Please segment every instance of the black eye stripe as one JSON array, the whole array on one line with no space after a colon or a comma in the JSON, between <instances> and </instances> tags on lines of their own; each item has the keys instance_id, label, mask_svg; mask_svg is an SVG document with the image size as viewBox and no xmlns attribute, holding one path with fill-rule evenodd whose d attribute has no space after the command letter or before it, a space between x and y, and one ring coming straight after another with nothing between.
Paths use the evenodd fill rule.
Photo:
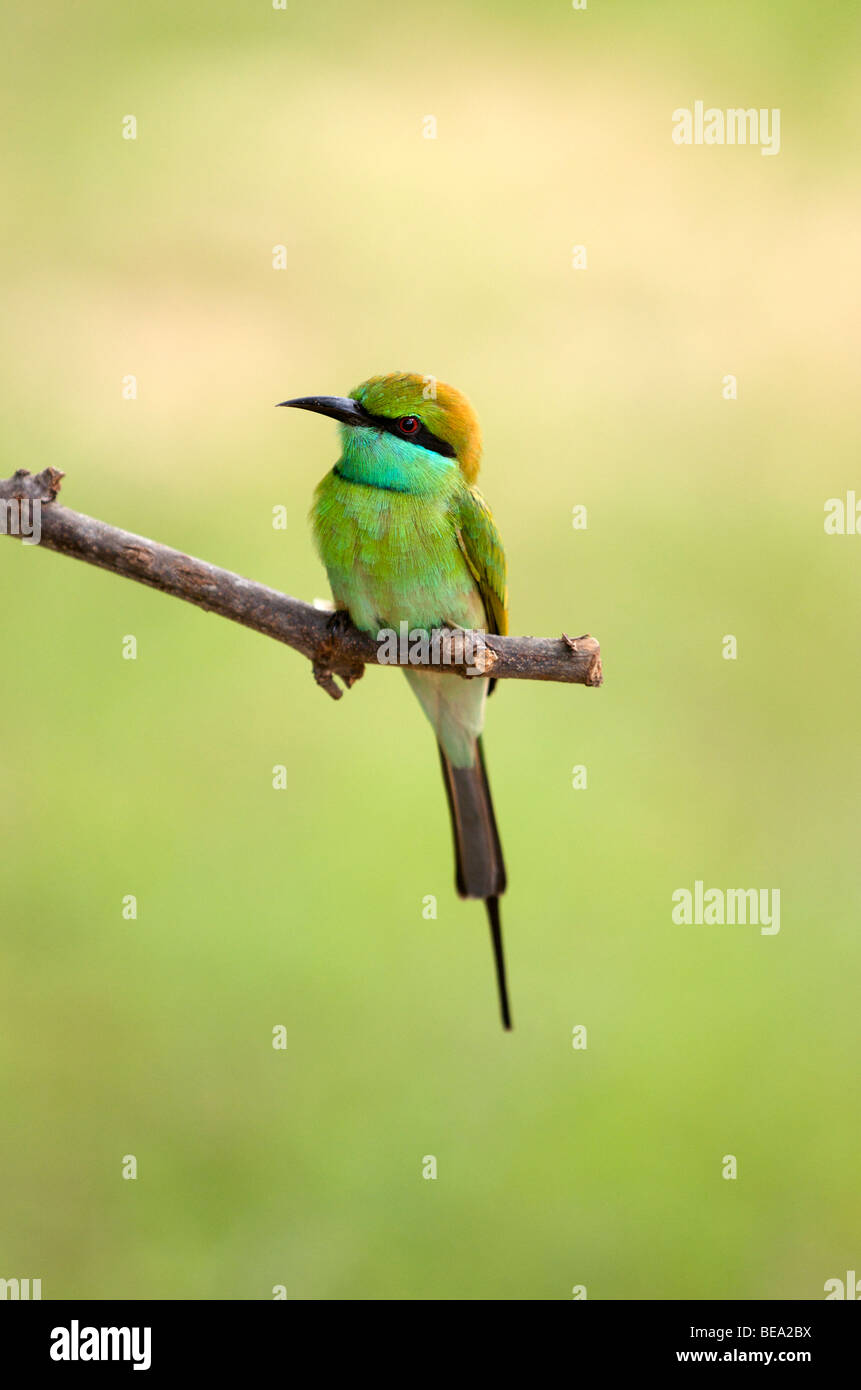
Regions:
<instances>
[{"instance_id":1,"label":"black eye stripe","mask_svg":"<svg viewBox=\"0 0 861 1390\"><path fill-rule=\"evenodd\" d=\"M450 458L457 457L454 448L449 444L436 436L416 417L419 423L419 427L415 432L407 434L400 430L398 422L406 417L402 416L393 418L372 414L366 411L369 424L394 434L399 438Z\"/></svg>"}]
</instances>

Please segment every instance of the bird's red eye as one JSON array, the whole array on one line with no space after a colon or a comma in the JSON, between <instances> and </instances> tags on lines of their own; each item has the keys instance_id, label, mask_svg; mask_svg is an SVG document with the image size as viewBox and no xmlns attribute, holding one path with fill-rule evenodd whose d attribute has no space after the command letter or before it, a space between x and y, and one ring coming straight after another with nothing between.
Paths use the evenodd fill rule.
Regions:
<instances>
[{"instance_id":1,"label":"bird's red eye","mask_svg":"<svg viewBox=\"0 0 861 1390\"><path fill-rule=\"evenodd\" d=\"M414 435L420 427L420 423L416 416L407 416L399 419L398 426L401 432L407 435Z\"/></svg>"}]
</instances>

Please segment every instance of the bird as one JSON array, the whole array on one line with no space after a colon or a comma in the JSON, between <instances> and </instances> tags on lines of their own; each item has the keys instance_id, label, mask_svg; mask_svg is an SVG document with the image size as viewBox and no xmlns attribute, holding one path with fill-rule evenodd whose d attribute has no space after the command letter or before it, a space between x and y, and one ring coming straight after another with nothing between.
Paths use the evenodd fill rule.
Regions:
<instances>
[{"instance_id":1,"label":"bird","mask_svg":"<svg viewBox=\"0 0 861 1390\"><path fill-rule=\"evenodd\" d=\"M376 637L384 629L399 631L402 622L429 634L448 627L504 634L508 631L507 568L503 546L489 507L475 485L482 454L482 435L475 411L463 392L430 376L406 371L373 376L344 397L306 396L277 403L334 419L340 426L341 455L315 491L310 518L315 545L328 575L337 617ZM506 888L506 872L482 750L482 733L490 681L477 675L464 680L431 668L409 667L404 672L436 734L453 831L457 890L462 898L483 899L488 917L503 1028L512 1029L503 946L499 900Z\"/></svg>"}]
</instances>

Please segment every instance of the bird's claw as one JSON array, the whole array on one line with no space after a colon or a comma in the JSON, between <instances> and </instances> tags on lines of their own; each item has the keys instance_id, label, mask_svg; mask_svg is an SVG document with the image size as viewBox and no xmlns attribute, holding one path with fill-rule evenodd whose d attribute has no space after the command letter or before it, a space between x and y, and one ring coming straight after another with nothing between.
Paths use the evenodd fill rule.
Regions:
<instances>
[{"instance_id":1,"label":"bird's claw","mask_svg":"<svg viewBox=\"0 0 861 1390\"><path fill-rule=\"evenodd\" d=\"M327 617L327 628L331 635L336 639L343 636L352 626L352 622L348 611L344 609L336 609Z\"/></svg>"},{"instance_id":2,"label":"bird's claw","mask_svg":"<svg viewBox=\"0 0 861 1390\"><path fill-rule=\"evenodd\" d=\"M336 609L328 616L326 624L327 636L322 645L317 658L312 664L312 670L316 683L334 699L341 699L344 691L335 681L336 674L348 689L364 674L364 665L348 665L337 651L339 640L353 627L348 610Z\"/></svg>"}]
</instances>

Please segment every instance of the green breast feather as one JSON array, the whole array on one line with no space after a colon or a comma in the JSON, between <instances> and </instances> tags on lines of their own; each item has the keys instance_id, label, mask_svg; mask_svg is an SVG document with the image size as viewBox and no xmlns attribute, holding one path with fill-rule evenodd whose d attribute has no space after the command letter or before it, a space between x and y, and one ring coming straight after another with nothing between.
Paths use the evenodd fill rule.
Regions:
<instances>
[{"instance_id":1,"label":"green breast feather","mask_svg":"<svg viewBox=\"0 0 861 1390\"><path fill-rule=\"evenodd\" d=\"M503 632L506 626L505 567L500 541L487 506L456 469L450 468L440 478L432 494L395 491L348 481L332 471L318 487L311 516L316 544L330 580L336 605L347 609L357 627L372 632L407 621L411 627L430 629L449 623Z\"/></svg>"}]
</instances>

